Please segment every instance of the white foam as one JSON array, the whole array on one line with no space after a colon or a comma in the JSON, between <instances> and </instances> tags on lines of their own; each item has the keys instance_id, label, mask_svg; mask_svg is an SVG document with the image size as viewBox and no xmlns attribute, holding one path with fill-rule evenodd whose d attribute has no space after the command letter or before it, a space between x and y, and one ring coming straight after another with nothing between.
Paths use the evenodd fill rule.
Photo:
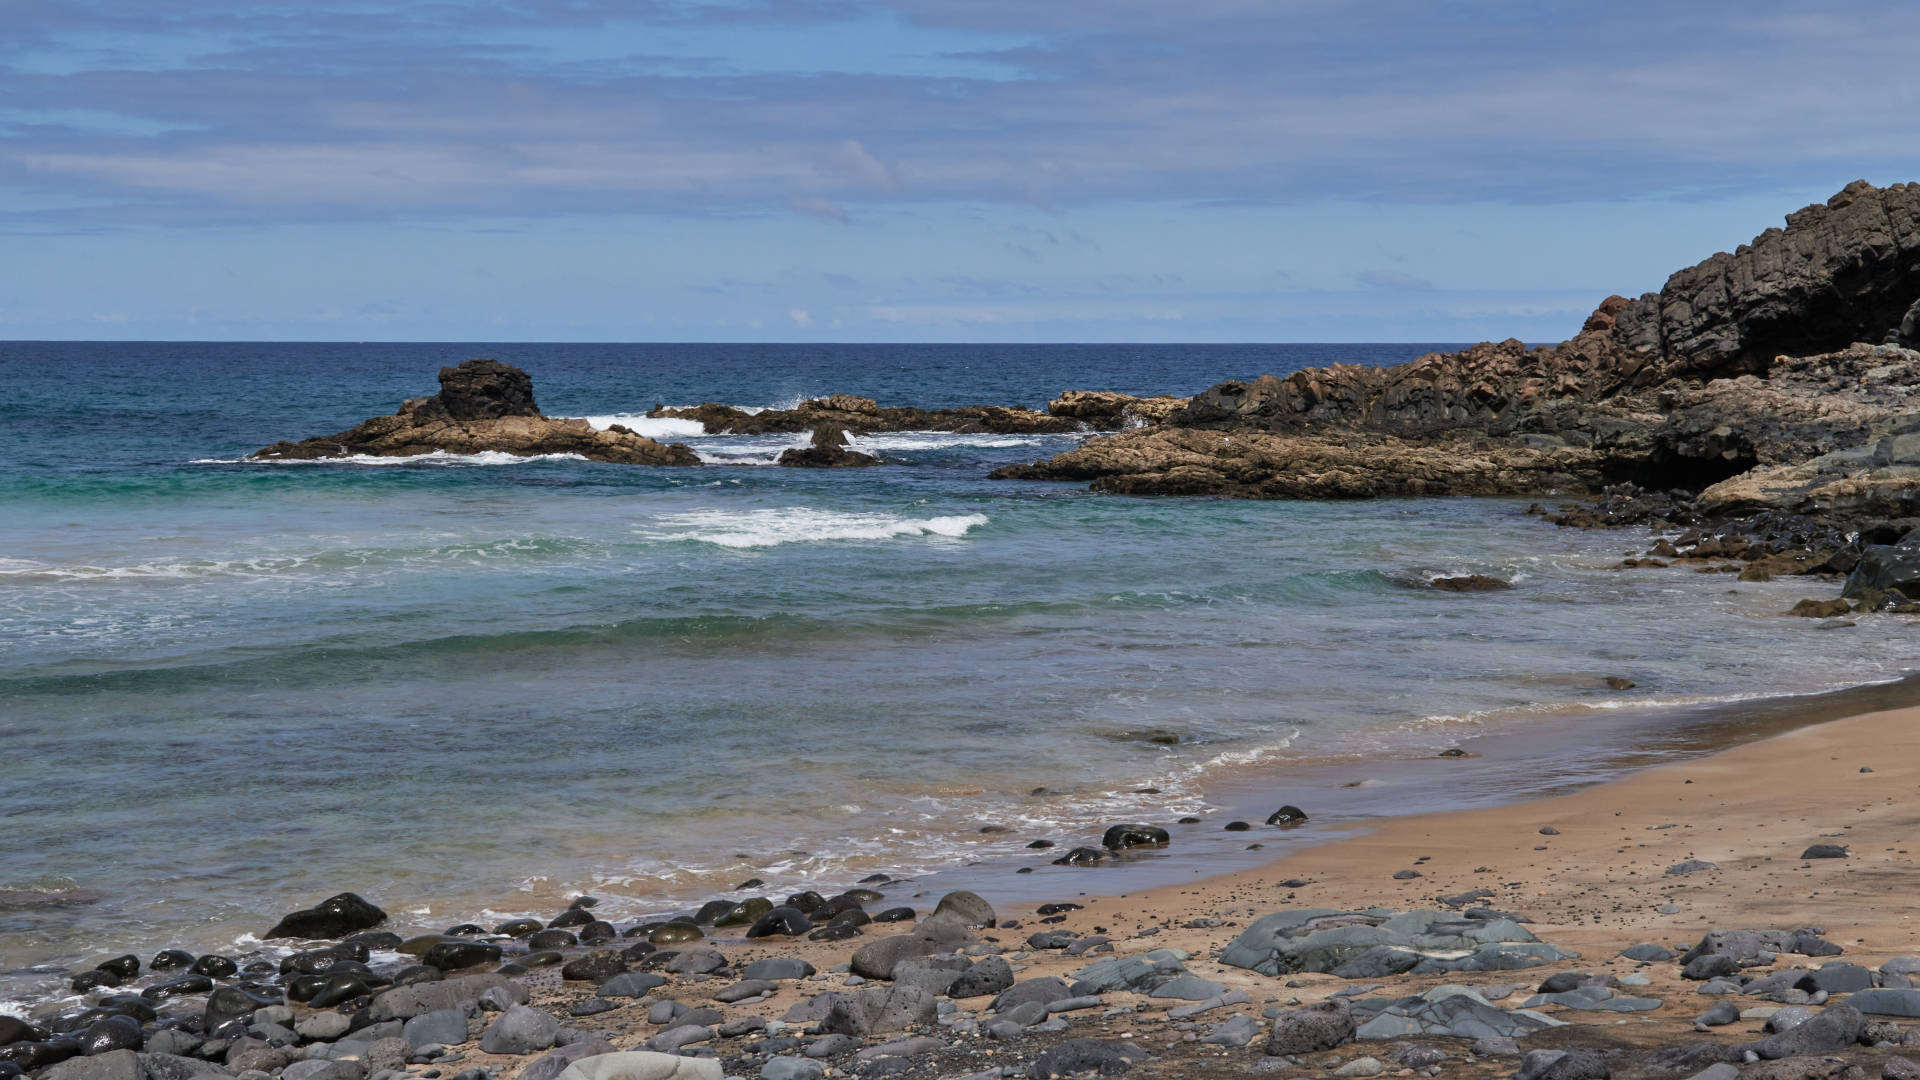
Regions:
<instances>
[{"instance_id":1,"label":"white foam","mask_svg":"<svg viewBox=\"0 0 1920 1080\"><path fill-rule=\"evenodd\" d=\"M944 432L898 432L872 435L847 435L850 449L871 453L885 451L923 451L964 447L988 449L1040 446L1051 440L1080 440L1078 435L1047 435L963 434Z\"/></svg>"},{"instance_id":2,"label":"white foam","mask_svg":"<svg viewBox=\"0 0 1920 1080\"><path fill-rule=\"evenodd\" d=\"M988 523L986 514L907 518L878 514L843 513L800 507L743 511L703 510L661 516L651 527L635 531L650 539L664 541L697 541L740 550L802 542L877 540L913 537L963 538L971 529Z\"/></svg>"},{"instance_id":3,"label":"white foam","mask_svg":"<svg viewBox=\"0 0 1920 1080\"><path fill-rule=\"evenodd\" d=\"M67 580L194 579L221 576L262 576L294 570L309 561L304 557L290 556L247 560L186 560L174 562L153 562L124 566L61 566L28 563L20 560L0 560L0 579L13 578Z\"/></svg>"},{"instance_id":4,"label":"white foam","mask_svg":"<svg viewBox=\"0 0 1920 1080\"><path fill-rule=\"evenodd\" d=\"M256 458L222 459L191 459L189 464L306 465L335 465L344 464L374 466L421 465L440 466L490 466L523 464L540 461L584 461L588 459L576 454L515 455L499 451L486 451L469 454L461 454L444 451L434 451L424 454L399 457L355 455L314 459Z\"/></svg>"},{"instance_id":5,"label":"white foam","mask_svg":"<svg viewBox=\"0 0 1920 1080\"><path fill-rule=\"evenodd\" d=\"M701 421L678 418L655 418L641 414L620 413L605 415L588 416L584 418L594 429L605 430L616 424L623 426L644 437L660 441L673 441L705 435L705 427Z\"/></svg>"},{"instance_id":6,"label":"white foam","mask_svg":"<svg viewBox=\"0 0 1920 1080\"><path fill-rule=\"evenodd\" d=\"M806 432L759 436L725 436L726 442L714 442L711 438L694 446L695 453L705 464L745 466L771 466L777 464L780 454L788 449L801 449L810 445L810 434Z\"/></svg>"}]
</instances>

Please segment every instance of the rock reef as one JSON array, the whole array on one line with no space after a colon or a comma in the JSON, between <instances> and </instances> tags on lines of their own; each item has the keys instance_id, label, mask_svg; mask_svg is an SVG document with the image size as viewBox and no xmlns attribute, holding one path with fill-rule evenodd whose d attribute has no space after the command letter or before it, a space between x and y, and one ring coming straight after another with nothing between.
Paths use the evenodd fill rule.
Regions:
<instances>
[{"instance_id":1,"label":"rock reef","mask_svg":"<svg viewBox=\"0 0 1920 1080\"><path fill-rule=\"evenodd\" d=\"M753 412L714 401L687 408L654 407L647 417L692 420L702 423L707 434L752 435L809 431L830 425L854 434L912 431L934 431L967 434L1060 434L1085 430L1078 420L1022 408L979 406L932 410L909 407L881 407L873 399L845 394L836 394L802 402L793 409L769 409Z\"/></svg>"},{"instance_id":2,"label":"rock reef","mask_svg":"<svg viewBox=\"0 0 1920 1080\"><path fill-rule=\"evenodd\" d=\"M642 465L688 466L701 464L696 454L683 444L664 445L617 424L600 431L581 418L546 418L536 405L530 376L519 368L490 359L476 359L439 371L440 392L432 396L408 400L391 416L376 417L338 434L274 444L251 455L256 460L316 460L357 456L408 457L437 452L461 454L499 452L520 456L569 454L595 461Z\"/></svg>"},{"instance_id":3,"label":"rock reef","mask_svg":"<svg viewBox=\"0 0 1920 1080\"><path fill-rule=\"evenodd\" d=\"M1810 516L1839 525L1912 516L1920 483L1920 351L1920 184L1877 188L1861 180L1742 246L1675 273L1660 292L1604 300L1575 337L1556 345L1531 347L1511 339L1389 367L1339 365L1219 384L1166 411L1156 426L1098 438L1050 460L1000 469L998 478L1076 480L1110 492L1262 498L1325 498L1453 494L1597 495L1613 484L1682 494L1676 516L1692 524L1764 513Z\"/></svg>"}]
</instances>

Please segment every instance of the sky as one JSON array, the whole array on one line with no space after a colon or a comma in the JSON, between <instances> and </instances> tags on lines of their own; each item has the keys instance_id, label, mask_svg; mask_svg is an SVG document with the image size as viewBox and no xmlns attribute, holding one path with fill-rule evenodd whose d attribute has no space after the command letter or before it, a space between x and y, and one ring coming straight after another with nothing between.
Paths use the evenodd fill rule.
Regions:
<instances>
[{"instance_id":1,"label":"sky","mask_svg":"<svg viewBox=\"0 0 1920 1080\"><path fill-rule=\"evenodd\" d=\"M1657 291L1670 272L1740 243L1859 177L1883 184L1920 179L1920 69L1910 62L1920 4L1859 0L1832 14L1794 0L702 0L0 0L0 339L607 341L1554 341L1570 335L1607 294Z\"/></svg>"}]
</instances>

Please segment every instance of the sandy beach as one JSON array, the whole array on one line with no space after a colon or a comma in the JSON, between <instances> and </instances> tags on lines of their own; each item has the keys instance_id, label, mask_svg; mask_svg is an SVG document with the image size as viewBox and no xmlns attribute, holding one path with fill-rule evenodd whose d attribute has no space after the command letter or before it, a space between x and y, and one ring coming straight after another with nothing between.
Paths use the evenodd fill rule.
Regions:
<instances>
[{"instance_id":1,"label":"sandy beach","mask_svg":"<svg viewBox=\"0 0 1920 1080\"><path fill-rule=\"evenodd\" d=\"M1052 975L1067 981L1106 951L1079 956L1020 948L1029 932L1050 929L1105 936L1121 958L1173 947L1189 954L1188 971L1248 995L1246 1004L1215 1009L1183 1025L1166 1014L1190 1002L1116 992L1104 994L1100 1009L1073 1014L1070 1035L1131 1042L1152 1054L1131 1076L1240 1076L1266 1062L1258 1037L1246 1048L1202 1045L1199 1035L1231 1015L1318 1002L1354 986L1354 980L1309 972L1273 978L1216 962L1217 953L1253 919L1288 907L1443 909L1441 898L1484 887L1495 894L1472 902L1530 919L1528 930L1580 959L1519 971L1394 976L1366 981L1376 994L1407 995L1451 983L1486 989L1501 1008L1514 1008L1548 975L1569 970L1648 980L1619 991L1660 999L1661 1008L1629 1014L1540 1006L1538 1010L1568 1024L1523 1039L1519 1049L1585 1047L1613 1055L1613 1076L1662 1075L1640 1063L1651 1051L1711 1040L1733 1046L1761 1038L1769 1001L1735 997L1742 1020L1697 1032L1693 1019L1721 998L1702 996L1674 960L1641 964L1618 955L1633 944L1659 943L1681 954L1711 929L1818 929L1845 952L1837 960L1871 966L1920 951L1913 920L1920 881L1907 847L1918 824L1909 796L1920 786L1920 709L1909 708L1832 720L1691 760L1648 769L1565 796L1480 810L1393 818L1245 872L1116 896L1061 895L1055 900L1085 905L1041 924L1030 910L999 910L1000 928L979 931L983 941L1006 949L1021 982ZM802 956L824 973L742 1006L720 1006L727 1018L779 1016L811 994L841 988L848 978L831 970L884 929L876 923L865 937L839 943L710 937L735 969L768 956ZM1446 1050L1438 1075L1511 1075L1516 1059L1473 1055L1464 1039L1362 1040L1284 1067L1280 1075L1308 1074L1419 1042ZM639 1048L662 1028L643 1019L652 1003L670 998L709 1008L719 983L682 980L638 1004L600 1017L620 1049ZM571 984L534 997L562 1015L588 994L585 986ZM981 1037L970 1052L983 1069L1018 1052ZM917 1062L898 1076L965 1076L949 1060ZM1783 954L1755 975L1832 961ZM1817 843L1844 845L1847 858L1800 859L1802 851ZM469 1054L467 1060L514 1072L527 1059ZM1896 1051L1854 1047L1850 1059L1873 1068ZM1689 859L1715 867L1670 877L1666 869ZM956 1004L988 1021L985 996ZM894 891L887 901L932 904ZM1257 843L1265 826L1244 834Z\"/></svg>"}]
</instances>

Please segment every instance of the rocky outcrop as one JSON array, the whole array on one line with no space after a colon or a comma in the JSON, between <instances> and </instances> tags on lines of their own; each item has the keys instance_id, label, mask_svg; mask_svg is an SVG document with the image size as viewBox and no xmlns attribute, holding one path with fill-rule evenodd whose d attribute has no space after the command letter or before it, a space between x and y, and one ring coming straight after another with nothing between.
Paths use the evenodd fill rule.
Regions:
<instances>
[{"instance_id":1,"label":"rocky outcrop","mask_svg":"<svg viewBox=\"0 0 1920 1080\"><path fill-rule=\"evenodd\" d=\"M882 463L877 457L847 449L847 432L837 425L824 424L813 430L810 447L787 449L780 454L777 463L782 466L808 468L839 468L875 466Z\"/></svg>"},{"instance_id":2,"label":"rocky outcrop","mask_svg":"<svg viewBox=\"0 0 1920 1080\"><path fill-rule=\"evenodd\" d=\"M406 401L394 415L373 418L339 434L273 444L251 455L257 460L316 460L355 456L408 457L437 452L464 454L499 452L520 456L571 454L595 461L625 464L687 466L701 464L695 452L682 444L663 445L618 424L599 431L583 419L548 418L536 406L530 377L519 368L484 358L441 369L439 394Z\"/></svg>"},{"instance_id":3,"label":"rocky outcrop","mask_svg":"<svg viewBox=\"0 0 1920 1080\"><path fill-rule=\"evenodd\" d=\"M1191 399L1165 395L1142 397L1107 391L1068 390L1048 403L1048 413L1053 416L1076 420L1096 430L1117 430L1161 423L1187 406Z\"/></svg>"},{"instance_id":4,"label":"rocky outcrop","mask_svg":"<svg viewBox=\"0 0 1920 1080\"><path fill-rule=\"evenodd\" d=\"M1092 490L1130 495L1216 495L1239 498L1337 499L1429 495L1491 495L1559 489L1587 490L1600 484L1603 455L1593 450L1565 445L1539 449L1503 447L1471 438L1410 443L1390 436L1346 440L1322 436L1273 434L1256 431L1225 432L1165 426L1098 438L1047 461L1001 468L990 475L997 479L1091 480Z\"/></svg>"},{"instance_id":5,"label":"rocky outcrop","mask_svg":"<svg viewBox=\"0 0 1920 1080\"><path fill-rule=\"evenodd\" d=\"M1920 184L1880 189L1859 181L1742 246L1674 274L1659 293L1603 301L1574 338L1548 347L1508 340L1386 367L1339 365L1219 384L1196 395L1152 429L1095 439L1050 461L1000 470L998 477L1088 480L1097 490L1274 498L1426 493L1591 495L1612 484L1701 494L1693 513L1705 518L1762 513L1881 518L1914 514L1920 475L1920 356L1906 345L1920 345Z\"/></svg>"},{"instance_id":6,"label":"rocky outcrop","mask_svg":"<svg viewBox=\"0 0 1920 1080\"><path fill-rule=\"evenodd\" d=\"M872 399L836 393L827 397L805 401L790 410L772 409L753 412L714 402L687 408L658 406L647 414L651 418L671 418L701 421L707 434L744 434L795 433L832 425L854 434L908 431L937 431L968 434L1037 434L1068 433L1084 430L1078 421L1021 408L979 406L934 410L907 407L883 408Z\"/></svg>"}]
</instances>

